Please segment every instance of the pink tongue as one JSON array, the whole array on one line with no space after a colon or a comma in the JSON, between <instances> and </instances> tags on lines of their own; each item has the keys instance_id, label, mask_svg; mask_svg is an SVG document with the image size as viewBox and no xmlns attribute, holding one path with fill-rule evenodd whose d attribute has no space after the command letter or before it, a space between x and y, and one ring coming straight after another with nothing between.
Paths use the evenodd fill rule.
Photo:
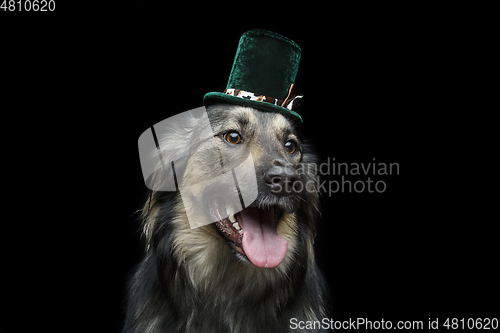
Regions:
<instances>
[{"instance_id":1,"label":"pink tongue","mask_svg":"<svg viewBox=\"0 0 500 333\"><path fill-rule=\"evenodd\" d=\"M256 266L263 268L273 268L279 265L283 260L286 254L288 242L284 238L277 234L274 224L274 209L246 208L238 214L238 219L242 228L243 234L242 244L244 252L250 261Z\"/></svg>"}]
</instances>

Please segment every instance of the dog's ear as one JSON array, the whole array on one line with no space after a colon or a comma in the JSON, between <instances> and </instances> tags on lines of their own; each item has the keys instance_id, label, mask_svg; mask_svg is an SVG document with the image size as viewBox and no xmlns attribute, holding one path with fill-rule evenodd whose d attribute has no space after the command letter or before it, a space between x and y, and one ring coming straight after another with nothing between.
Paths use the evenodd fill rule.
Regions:
<instances>
[{"instance_id":1,"label":"dog's ear","mask_svg":"<svg viewBox=\"0 0 500 333\"><path fill-rule=\"evenodd\" d=\"M320 181L319 176L317 172L317 166L319 162L319 158L313 150L313 146L307 141L302 143L303 153L303 158L301 163L303 168L302 172L303 182L307 184L312 184L313 189L305 191L306 200L309 204L307 208L309 210L308 212L311 217L310 221L316 220L317 214L321 214L320 209L320 199L318 186ZM315 230L314 225L311 225L312 229Z\"/></svg>"}]
</instances>

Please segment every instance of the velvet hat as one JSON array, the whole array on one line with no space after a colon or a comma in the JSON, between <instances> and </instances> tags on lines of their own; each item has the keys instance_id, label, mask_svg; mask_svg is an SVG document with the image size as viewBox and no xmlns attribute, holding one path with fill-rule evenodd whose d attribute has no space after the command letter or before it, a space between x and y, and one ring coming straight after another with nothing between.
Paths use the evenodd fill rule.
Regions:
<instances>
[{"instance_id":1,"label":"velvet hat","mask_svg":"<svg viewBox=\"0 0 500 333\"><path fill-rule=\"evenodd\" d=\"M244 33L240 39L227 85L224 92L210 92L205 95L203 101L205 106L219 102L223 102L250 107L267 112L278 112L289 118L296 119L302 122L302 118L295 111L302 96L295 93L294 83L298 71L301 54L301 49L295 42L279 34L264 30L251 30Z\"/></svg>"}]
</instances>

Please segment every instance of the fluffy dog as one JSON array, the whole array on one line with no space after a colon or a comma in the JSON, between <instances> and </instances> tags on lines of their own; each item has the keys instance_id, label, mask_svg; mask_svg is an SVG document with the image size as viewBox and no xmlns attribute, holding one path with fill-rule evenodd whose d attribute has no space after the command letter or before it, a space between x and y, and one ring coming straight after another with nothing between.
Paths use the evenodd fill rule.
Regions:
<instances>
[{"instance_id":1,"label":"fluffy dog","mask_svg":"<svg viewBox=\"0 0 500 333\"><path fill-rule=\"evenodd\" d=\"M217 216L229 216L212 223L191 229L180 193L153 191L142 211L144 236L146 241L146 253L130 283L124 333L155 332L218 332L250 333L291 332L290 320L311 321L326 318L326 286L314 258L315 221L319 213L318 192L303 184L313 184L314 175L302 166L315 161L300 137L293 121L278 113L264 112L252 108L220 103L206 108L219 153L239 162L245 149L251 151L258 188L257 196L252 204L235 214L219 212L225 207L213 206ZM177 179L187 185L211 180L206 175L207 169L197 180L198 168L206 167L210 156L200 153L190 156L184 177L177 170ZM173 140L180 151L188 149L188 143L193 141L199 132L194 124L192 129L181 133L173 131L164 140ZM211 196L200 188L200 195Z\"/></svg>"}]
</instances>

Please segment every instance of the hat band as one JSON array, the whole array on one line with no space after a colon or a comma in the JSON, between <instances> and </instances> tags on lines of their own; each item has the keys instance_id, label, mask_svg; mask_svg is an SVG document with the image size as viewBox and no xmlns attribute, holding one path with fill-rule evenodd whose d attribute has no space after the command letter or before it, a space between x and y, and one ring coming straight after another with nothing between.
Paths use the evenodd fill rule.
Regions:
<instances>
[{"instance_id":1,"label":"hat band","mask_svg":"<svg viewBox=\"0 0 500 333\"><path fill-rule=\"evenodd\" d=\"M264 102L279 106L286 108L290 110L294 110L298 105L298 99L302 98L302 95L290 96L290 92L285 101L280 100L276 98L260 95L250 92L242 90L229 88L231 89L225 89L223 93L233 96L244 99L261 102ZM293 85L290 90L291 93Z\"/></svg>"}]
</instances>

